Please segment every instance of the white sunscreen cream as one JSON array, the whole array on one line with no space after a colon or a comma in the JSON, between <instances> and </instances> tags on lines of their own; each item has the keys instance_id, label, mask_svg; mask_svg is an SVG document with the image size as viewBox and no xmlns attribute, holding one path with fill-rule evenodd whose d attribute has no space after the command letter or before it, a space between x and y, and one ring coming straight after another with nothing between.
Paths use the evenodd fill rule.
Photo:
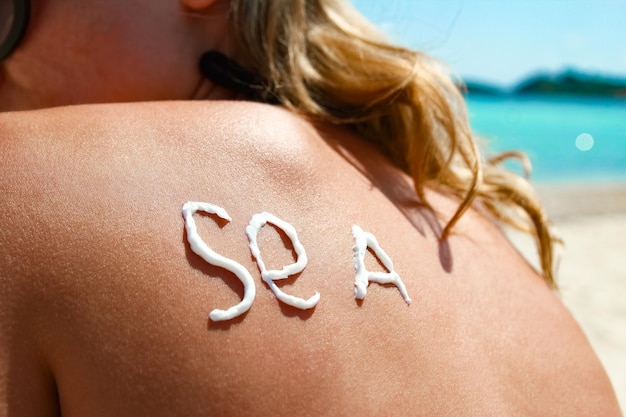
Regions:
<instances>
[{"instance_id":1,"label":"white sunscreen cream","mask_svg":"<svg viewBox=\"0 0 626 417\"><path fill-rule=\"evenodd\" d=\"M199 202L188 202L183 205L182 212L187 233L187 239L193 252L201 257L209 264L226 269L236 275L242 283L244 287L244 296L240 303L225 310L216 309L210 312L209 318L214 321L223 321L232 319L248 311L254 300L256 293L256 289L253 278L247 269L240 264L213 251L202 239L198 233L195 221L193 215L199 211L215 215L230 222L232 220L223 208L209 203Z\"/></svg>"},{"instance_id":2,"label":"white sunscreen cream","mask_svg":"<svg viewBox=\"0 0 626 417\"><path fill-rule=\"evenodd\" d=\"M278 288L274 282L276 280L285 279L291 276L302 272L306 266L308 260L304 247L299 240L295 229L292 225L267 212L253 214L249 224L246 228L246 233L248 237L250 250L256 260L263 279L274 293L278 299L284 303L296 308L305 310L313 308L318 302L321 295L317 292L307 300L291 295L285 293ZM269 222L282 230L290 239L297 257L296 262L292 264L284 266L281 270L267 270L262 258L257 241L257 236L260 229Z\"/></svg>"},{"instance_id":3,"label":"white sunscreen cream","mask_svg":"<svg viewBox=\"0 0 626 417\"><path fill-rule=\"evenodd\" d=\"M353 225L352 230L355 242L353 249L354 253L354 261L356 273L355 280L355 299L365 299L369 282L376 282L382 284L394 284L399 290L407 304L411 304L411 300L408 294L405 286L400 277L394 270L392 261L385 251L381 248L376 238L373 234L366 232L357 225ZM389 272L371 272L366 269L364 261L367 247L371 248L382 263Z\"/></svg>"}]
</instances>

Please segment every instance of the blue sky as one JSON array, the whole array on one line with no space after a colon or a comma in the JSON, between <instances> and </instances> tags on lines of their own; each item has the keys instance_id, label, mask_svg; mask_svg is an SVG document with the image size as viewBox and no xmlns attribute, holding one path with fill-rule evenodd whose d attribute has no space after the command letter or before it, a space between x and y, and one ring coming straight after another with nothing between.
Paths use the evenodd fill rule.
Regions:
<instances>
[{"instance_id":1,"label":"blue sky","mask_svg":"<svg viewBox=\"0 0 626 417\"><path fill-rule=\"evenodd\" d=\"M570 68L611 76L626 77L626 0L352 0L353 4L367 17L385 30L395 40L407 46L423 50L445 61L464 78L470 80L488 81L501 86L510 87L527 76L539 72L554 72Z\"/></svg>"}]
</instances>

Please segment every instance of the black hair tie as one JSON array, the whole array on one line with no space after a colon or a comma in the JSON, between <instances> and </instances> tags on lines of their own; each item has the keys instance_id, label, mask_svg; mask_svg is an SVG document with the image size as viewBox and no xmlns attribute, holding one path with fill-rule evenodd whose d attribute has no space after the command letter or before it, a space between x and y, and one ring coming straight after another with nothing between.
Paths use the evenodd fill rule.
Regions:
<instances>
[{"instance_id":1,"label":"black hair tie","mask_svg":"<svg viewBox=\"0 0 626 417\"><path fill-rule=\"evenodd\" d=\"M199 65L200 70L203 76L218 85L225 88L241 94L252 100L274 104L278 104L278 100L271 92L265 80L242 67L240 64L218 51L208 51L202 55Z\"/></svg>"}]
</instances>

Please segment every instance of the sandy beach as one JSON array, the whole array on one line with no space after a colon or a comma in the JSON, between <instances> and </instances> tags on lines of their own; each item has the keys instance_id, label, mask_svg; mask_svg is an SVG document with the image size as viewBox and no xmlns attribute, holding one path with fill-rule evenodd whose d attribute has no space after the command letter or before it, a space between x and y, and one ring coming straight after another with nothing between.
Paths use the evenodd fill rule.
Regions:
<instances>
[{"instance_id":1,"label":"sandy beach","mask_svg":"<svg viewBox=\"0 0 626 417\"><path fill-rule=\"evenodd\" d=\"M612 381L622 408L626 413L626 183L608 183L604 184L588 183L590 184L537 185L538 190L555 225L565 244L561 258L558 276L561 297L583 329L604 365ZM527 257L534 258L534 248L531 241L518 235L512 235L513 240Z\"/></svg>"}]
</instances>

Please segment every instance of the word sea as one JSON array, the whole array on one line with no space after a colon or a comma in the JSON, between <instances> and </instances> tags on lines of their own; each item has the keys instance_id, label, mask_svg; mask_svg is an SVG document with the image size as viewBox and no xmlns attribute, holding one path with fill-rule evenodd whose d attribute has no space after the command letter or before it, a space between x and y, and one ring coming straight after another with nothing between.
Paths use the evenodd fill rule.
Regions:
<instances>
[{"instance_id":1,"label":"word sea","mask_svg":"<svg viewBox=\"0 0 626 417\"><path fill-rule=\"evenodd\" d=\"M280 301L293 307L304 310L313 308L318 302L321 295L317 292L306 300L286 293L276 286L274 281L288 278L303 271L308 261L305 249L298 238L295 228L290 224L266 211L253 215L246 229L250 250L258 266L262 278ZM256 295L256 288L253 277L243 265L212 250L199 235L193 215L198 212L212 214L226 221L233 220L222 207L210 203L189 201L182 206L182 213L191 250L211 265L222 268L234 274L243 283L244 293L242 300L236 305L224 310L216 309L210 312L209 318L214 321L222 321L234 319L249 310ZM353 250L355 269L355 299L365 299L369 282L385 284L394 284L399 290L408 305L411 301L405 286L400 277L394 270L392 260L380 246L375 236L354 225L352 231L355 243ZM283 231L290 240L296 254L296 262L286 266L279 270L266 270L257 241L258 233L268 222ZM364 259L368 247L373 250L378 258L389 272L371 272L366 269Z\"/></svg>"}]
</instances>

